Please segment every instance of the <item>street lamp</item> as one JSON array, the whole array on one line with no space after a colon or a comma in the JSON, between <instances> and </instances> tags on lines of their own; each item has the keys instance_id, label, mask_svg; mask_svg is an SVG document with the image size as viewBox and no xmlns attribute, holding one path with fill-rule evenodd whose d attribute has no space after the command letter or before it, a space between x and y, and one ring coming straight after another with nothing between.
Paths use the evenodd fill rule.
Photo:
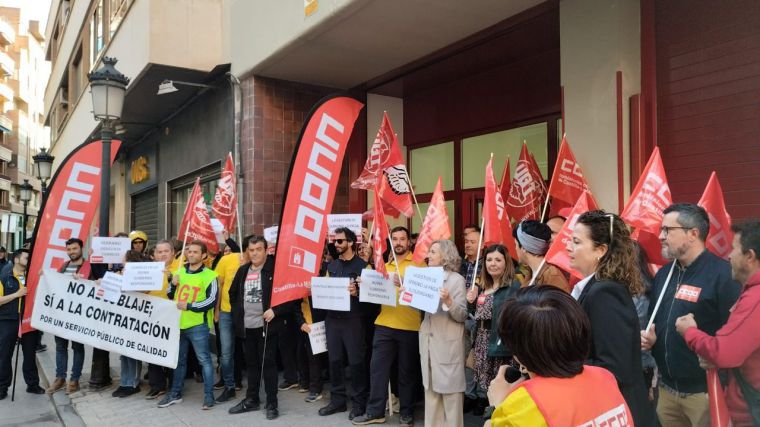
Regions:
<instances>
[{"instance_id":1,"label":"street lamp","mask_svg":"<svg viewBox=\"0 0 760 427\"><path fill-rule=\"evenodd\" d=\"M114 122L120 119L122 111L126 89L129 79L113 67L117 62L116 58L104 56L102 68L88 74L91 89L94 118L101 122L102 159L101 182L101 199L99 230L100 236L108 236L109 232L110 188L110 176L111 162L110 156Z\"/></svg>"},{"instance_id":2,"label":"street lamp","mask_svg":"<svg viewBox=\"0 0 760 427\"><path fill-rule=\"evenodd\" d=\"M23 204L23 215L22 238L22 247L26 240L28 216L27 209L28 204L32 197L33 187L30 183L28 179L24 179L23 183L19 185L20 189L20 199Z\"/></svg>"},{"instance_id":3,"label":"street lamp","mask_svg":"<svg viewBox=\"0 0 760 427\"><path fill-rule=\"evenodd\" d=\"M47 152L46 148L41 148L40 152L32 157L33 159L36 176L41 181L41 190L42 198L46 197L47 183L52 174L52 165L55 157Z\"/></svg>"}]
</instances>

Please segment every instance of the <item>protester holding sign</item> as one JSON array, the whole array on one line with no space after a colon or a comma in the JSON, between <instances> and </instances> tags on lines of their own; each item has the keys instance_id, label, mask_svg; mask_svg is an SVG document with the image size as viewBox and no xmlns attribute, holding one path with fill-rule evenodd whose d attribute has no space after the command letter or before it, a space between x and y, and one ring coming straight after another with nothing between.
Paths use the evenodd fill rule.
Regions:
<instances>
[{"instance_id":1,"label":"protester holding sign","mask_svg":"<svg viewBox=\"0 0 760 427\"><path fill-rule=\"evenodd\" d=\"M709 231L709 217L703 208L693 204L674 204L665 209L659 237L662 244L662 257L674 260L661 268L655 277L652 294L653 298L662 296L661 305L655 314L654 306L650 304L650 317L654 312L654 322L650 331L641 331L641 349L651 349L657 363L661 376L657 414L662 425L682 425L686 423L696 426L709 426L710 419L705 372L699 365L697 356L676 331L675 320L692 312L701 331L713 336L726 322L740 292L740 285L731 278L730 263L707 250L705 244ZM670 269L674 269L670 281L666 281Z\"/></svg>"},{"instance_id":2,"label":"protester holding sign","mask_svg":"<svg viewBox=\"0 0 760 427\"><path fill-rule=\"evenodd\" d=\"M478 394L479 399L473 411L474 415L481 416L488 405L487 396L488 385L495 376L500 366L507 363L511 357L511 353L502 345L494 326L506 299L514 295L520 287L520 283L515 280L513 263L508 251L505 246L498 244L489 246L483 253L485 267L482 272L479 283L470 287L466 295L468 303L477 305L474 317L477 324L474 342L471 350L472 364L476 381L479 387Z\"/></svg>"},{"instance_id":3,"label":"protester holding sign","mask_svg":"<svg viewBox=\"0 0 760 427\"><path fill-rule=\"evenodd\" d=\"M73 359L71 371L71 376L67 387L66 382L66 377L68 365L68 354L69 341L60 337L55 336L56 350L56 378L46 391L51 394L66 387L66 394L74 393L80 389L79 379L80 379L84 362L84 347L81 343L71 342L71 346L73 351ZM86 278L90 275L91 267L88 261L83 258L83 241L77 238L72 238L66 241L66 251L69 258L59 269L59 272L72 275L77 274Z\"/></svg>"},{"instance_id":4,"label":"protester holding sign","mask_svg":"<svg viewBox=\"0 0 760 427\"><path fill-rule=\"evenodd\" d=\"M597 210L583 213L578 219L572 234L572 242L568 248L571 266L590 278L581 291L578 301L590 319L592 338L591 351L588 360L589 364L605 368L613 374L633 416L635 425L649 426L654 424L648 405L648 395L642 374L638 316L631 297L644 291L638 266L637 255L626 224L616 215Z\"/></svg>"},{"instance_id":5,"label":"protester holding sign","mask_svg":"<svg viewBox=\"0 0 760 427\"><path fill-rule=\"evenodd\" d=\"M520 370L503 364L489 387L489 402L496 408L485 427L582 426L599 426L604 425L627 426L633 425L632 417L618 388L614 376L600 367L585 365L593 330L585 313L575 300L565 292L551 286L537 286L520 290L514 299L507 301L499 320L499 336L514 353L514 359ZM655 424L635 424L647 427Z\"/></svg>"},{"instance_id":6,"label":"protester holding sign","mask_svg":"<svg viewBox=\"0 0 760 427\"><path fill-rule=\"evenodd\" d=\"M195 240L187 244L186 251L187 264L179 270L179 274L173 276L173 281L168 294L169 298L177 302L177 308L181 310L180 323L180 344L178 362L173 378L171 390L159 403L157 407L164 408L182 401L182 391L187 365L187 355L191 344L203 371L204 393L204 401L202 409L207 410L214 406L213 386L214 382L214 374L209 347L210 328L213 324L213 310L218 293L217 274L204 266L204 260L208 255L205 243Z\"/></svg>"},{"instance_id":7,"label":"protester holding sign","mask_svg":"<svg viewBox=\"0 0 760 427\"><path fill-rule=\"evenodd\" d=\"M463 394L465 390L464 359L464 322L467 316L464 278L456 272L460 268L461 259L453 242L449 240L436 240L430 246L427 257L429 267L444 267L444 281L440 293L440 305L434 314L426 313L419 330L419 341L423 384L425 391L425 426L430 427L450 426L459 427L463 426Z\"/></svg>"},{"instance_id":8,"label":"protester holding sign","mask_svg":"<svg viewBox=\"0 0 760 427\"><path fill-rule=\"evenodd\" d=\"M373 349L370 367L370 394L365 414L354 418L353 425L364 425L385 422L384 414L388 397L388 383L391 373L391 368L394 360L398 360L398 394L400 402L400 426L410 426L414 424L413 416L414 410L416 381L419 374L419 339L418 335L421 319L419 311L409 306L397 304L395 306L381 305L380 313L375 322L376 327L373 342ZM409 231L404 227L396 227L391 230L391 238L394 254L389 262L385 264L386 270L399 283L399 274L402 278L406 268L413 265L413 255L410 250ZM396 300L400 293L396 290Z\"/></svg>"},{"instance_id":9,"label":"protester holding sign","mask_svg":"<svg viewBox=\"0 0 760 427\"><path fill-rule=\"evenodd\" d=\"M324 416L347 411L347 393L344 381L344 365L343 356L344 348L348 358L348 364L350 368L353 394L352 398L353 406L349 416L350 421L365 413L368 394L367 375L365 357L366 347L365 336L366 332L361 304L358 295L359 290L354 280L360 276L362 269L366 268L367 263L355 254L354 247L356 236L353 231L347 228L337 228L334 233L335 237L334 242L339 258L334 260L327 267L328 277L349 278L350 307L349 311L328 310L326 314L326 327L331 387L331 403L319 409L319 415Z\"/></svg>"},{"instance_id":10,"label":"protester holding sign","mask_svg":"<svg viewBox=\"0 0 760 427\"><path fill-rule=\"evenodd\" d=\"M162 290L158 291L151 291L147 294L161 298L167 299L168 284L171 282L171 273L170 266L174 259L174 250L172 242L168 240L161 240L156 243L154 257L155 261L164 262L166 270L164 276ZM145 397L146 400L153 400L166 393L167 385L167 381L171 382L172 370L162 366L153 364L148 364L148 378L150 390Z\"/></svg>"},{"instance_id":11,"label":"protester holding sign","mask_svg":"<svg viewBox=\"0 0 760 427\"><path fill-rule=\"evenodd\" d=\"M245 399L228 410L232 415L260 409L259 393L262 373L266 395L266 418L270 421L279 417L276 354L279 341L284 338L287 319L295 308L295 302L287 302L274 307L271 306L272 288L275 258L267 255L267 242L263 236L252 235L245 238L243 243L250 261L239 268L232 281L229 293L232 316L237 336L244 339L248 386ZM234 397L234 389L230 392Z\"/></svg>"},{"instance_id":12,"label":"protester holding sign","mask_svg":"<svg viewBox=\"0 0 760 427\"><path fill-rule=\"evenodd\" d=\"M27 387L26 392L34 394L44 394L45 390L39 386L39 377L36 362L36 352L38 331L26 332L18 339L20 315L23 311L25 297L27 292L26 283L26 270L29 256L29 252L23 248L12 253L13 268L9 274L0 275L0 400L6 399L12 379L12 358L14 351L17 347L17 340L21 340L21 349L23 353L22 371Z\"/></svg>"}]
</instances>

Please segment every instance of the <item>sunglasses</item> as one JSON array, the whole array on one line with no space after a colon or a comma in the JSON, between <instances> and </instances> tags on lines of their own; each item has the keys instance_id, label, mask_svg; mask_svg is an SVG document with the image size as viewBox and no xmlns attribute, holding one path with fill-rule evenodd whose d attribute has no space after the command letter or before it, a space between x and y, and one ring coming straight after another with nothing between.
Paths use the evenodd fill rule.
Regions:
<instances>
[{"instance_id":1,"label":"sunglasses","mask_svg":"<svg viewBox=\"0 0 760 427\"><path fill-rule=\"evenodd\" d=\"M343 244L344 242L348 242L348 240L346 239L334 239L334 242L337 244Z\"/></svg>"}]
</instances>

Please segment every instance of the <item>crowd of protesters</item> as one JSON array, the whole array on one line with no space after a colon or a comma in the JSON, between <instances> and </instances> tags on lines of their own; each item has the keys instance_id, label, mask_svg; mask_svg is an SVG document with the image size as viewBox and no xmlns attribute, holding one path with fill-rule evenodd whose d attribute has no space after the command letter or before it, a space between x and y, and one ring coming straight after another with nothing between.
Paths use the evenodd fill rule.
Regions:
<instances>
[{"instance_id":1,"label":"crowd of protesters","mask_svg":"<svg viewBox=\"0 0 760 427\"><path fill-rule=\"evenodd\" d=\"M663 257L671 261L655 272L620 216L602 211L588 211L579 217L567 246L571 267L583 275L579 280L544 260L565 219L557 215L546 222L526 221L515 225L516 260L503 245L481 246L478 226L464 227L461 252L451 240L437 240L430 246L425 263L445 270L439 305L433 314L404 305L390 306L360 302L362 270L372 267L371 250L348 228L333 229L332 242L326 246L321 276L349 278L350 307L349 311L317 310L309 297L271 307L275 253L263 236L247 236L240 247L229 235L221 253L211 255L203 243L162 240L150 246L145 232L130 232L132 246L124 262L162 261L166 266L163 289L149 294L174 301L181 312L179 360L175 371L149 364L145 400L157 399L159 408L181 403L184 379L193 378L204 384L203 409L238 398L228 413L237 414L264 409L266 419L279 418L278 392L294 389L304 394L306 404L324 401L314 413L326 417L345 412L353 425L385 424L387 409L398 405L400 426L414 426L415 405L423 401L425 426L462 426L465 412L483 417L487 426L585 425L604 416L617 419L619 425L708 426L711 418L705 369L719 369L725 382L728 410L735 426L760 424L760 334L753 332L760 319L760 221L734 225L733 251L728 262L705 249L710 222L705 210L693 204L674 204L665 210L660 235ZM7 395L26 275L27 251L13 252L13 268L0 276L0 400ZM79 391L85 346L56 337L56 376L47 393ZM391 229L386 268L401 294L405 269L413 265L414 234L402 226ZM123 265L89 264L83 254L83 241L71 239L65 243L69 259L59 272L97 280L108 271L121 272ZM120 382L112 396L123 399L142 391L142 362L122 356ZM24 354L23 371L29 393L42 393L33 359L39 337L30 332L20 338ZM111 386L107 352L94 349L90 390ZM313 323L325 321L328 352L314 355L308 337ZM177 299L178 287L187 283L202 290L189 299ZM216 336L216 365L208 342L212 330ZM245 394L237 397L243 378L248 379ZM69 347L74 357L69 366Z\"/></svg>"}]
</instances>

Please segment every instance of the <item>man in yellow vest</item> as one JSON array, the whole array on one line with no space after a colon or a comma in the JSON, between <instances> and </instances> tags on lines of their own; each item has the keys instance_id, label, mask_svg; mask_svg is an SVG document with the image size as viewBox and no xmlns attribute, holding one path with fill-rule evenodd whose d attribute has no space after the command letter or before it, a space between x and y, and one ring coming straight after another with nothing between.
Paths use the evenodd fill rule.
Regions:
<instances>
[{"instance_id":1,"label":"man in yellow vest","mask_svg":"<svg viewBox=\"0 0 760 427\"><path fill-rule=\"evenodd\" d=\"M370 368L370 392L366 413L353 419L353 425L364 425L385 423L385 410L388 397L388 386L393 360L398 359L398 383L400 406L400 426L413 426L416 381L419 369L419 339L418 334L422 317L418 310L410 306L401 305L397 303L395 307L382 305L380 313L375 322L375 330ZM409 230L404 227L396 227L391 230L391 242L395 256L386 265L387 272L392 275L399 274L403 277L407 266L415 266L410 248Z\"/></svg>"},{"instance_id":2,"label":"man in yellow vest","mask_svg":"<svg viewBox=\"0 0 760 427\"><path fill-rule=\"evenodd\" d=\"M27 332L18 338L20 318L24 306L23 301L27 291L26 286L26 271L29 253L26 249L19 249L12 254L13 267L11 271L0 277L0 329L0 400L7 398L7 389L11 385L12 373L11 360L18 339L20 339L23 352L23 361L22 370L27 387L26 392L34 394L44 394L45 390L39 386L39 377L36 362L36 351L38 331Z\"/></svg>"},{"instance_id":3,"label":"man in yellow vest","mask_svg":"<svg viewBox=\"0 0 760 427\"><path fill-rule=\"evenodd\" d=\"M214 382L214 372L209 349L210 328L213 324L213 312L218 292L217 274L204 265L204 260L208 255L206 246L202 241L194 240L187 245L185 253L187 264L179 269L179 273L172 276L172 284L168 293L169 298L177 302L177 308L181 310L180 321L180 338L178 364L174 373L171 390L159 403L158 407L162 408L182 402L182 389L187 366L187 355L191 344L202 368L204 384L204 401L202 409L207 410L214 406L213 386Z\"/></svg>"}]
</instances>

